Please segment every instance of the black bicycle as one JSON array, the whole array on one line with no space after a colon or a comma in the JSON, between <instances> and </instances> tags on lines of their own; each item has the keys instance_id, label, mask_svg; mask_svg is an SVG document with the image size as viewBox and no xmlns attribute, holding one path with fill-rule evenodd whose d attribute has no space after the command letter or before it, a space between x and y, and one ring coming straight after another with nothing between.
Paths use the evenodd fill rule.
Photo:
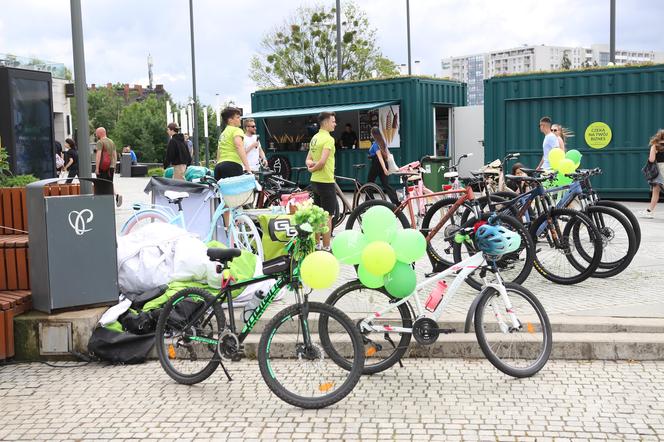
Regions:
<instances>
[{"instance_id":1,"label":"black bicycle","mask_svg":"<svg viewBox=\"0 0 664 442\"><path fill-rule=\"evenodd\" d=\"M286 287L295 293L296 303L277 313L265 326L256 350L260 370L264 380L273 393L289 404L308 409L322 408L338 402L350 393L360 378L365 359L362 337L347 315L330 305L309 301L300 279L301 260L315 249L311 233L299 226L289 228L292 238L287 247L288 255L263 263L263 276L237 282L223 276L230 260L240 255L240 249L208 248L209 259L216 262L223 285L216 296L200 288L185 288L174 295L165 305L159 317L156 329L156 343L159 360L166 373L178 383L191 385L207 379L221 365L228 379L232 379L223 361L238 361L245 355L244 342L279 292ZM276 282L247 319L239 334L236 327L232 292L254 283L276 278ZM335 354L342 348L352 364L344 369L333 362L328 355L333 341ZM222 306L227 303L228 321Z\"/></svg>"}]
</instances>

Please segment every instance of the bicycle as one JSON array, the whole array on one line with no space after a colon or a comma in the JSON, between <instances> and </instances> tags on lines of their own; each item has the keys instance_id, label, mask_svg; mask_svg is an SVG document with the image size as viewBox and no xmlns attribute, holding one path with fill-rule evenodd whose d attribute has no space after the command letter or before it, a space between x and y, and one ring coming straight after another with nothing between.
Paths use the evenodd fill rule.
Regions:
<instances>
[{"instance_id":1,"label":"bicycle","mask_svg":"<svg viewBox=\"0 0 664 442\"><path fill-rule=\"evenodd\" d=\"M439 272L454 265L458 261L454 254L454 248L460 246L454 242L455 235L463 228L462 216L467 213L473 213L477 221L486 220L490 214L483 213L476 199L471 185L461 189L436 192L431 195L440 199L427 210L420 229L427 242L427 254L432 265L432 272ZM522 239L521 246L517 251L500 257L497 264L505 276L506 280L517 283L523 283L529 275L533 266L535 255L534 245L529 233L523 225L516 219L509 217L504 220L504 224L510 224L512 230L518 231ZM362 215L373 206L380 205L387 207L394 212L403 228L417 228L414 201L432 196L429 195L408 196L398 207L387 201L377 200L365 202L356 208L347 219L346 230L357 228L361 229ZM467 283L478 290L482 284L470 276ZM410 222L404 213L407 209Z\"/></svg>"},{"instance_id":2,"label":"bicycle","mask_svg":"<svg viewBox=\"0 0 664 442\"><path fill-rule=\"evenodd\" d=\"M221 202L217 207L212 217L207 235L203 240L206 244L214 238L220 222L223 226L223 216L225 212L230 212L229 225L227 233L228 247L235 247L249 251L263 260L263 251L261 237L251 218L243 213L242 207L230 208L225 206L217 183L214 178L205 176L200 179L200 183L207 185L214 191L207 196L204 203L213 197L220 198ZM121 228L120 235L130 234L135 229L157 222L161 222L175 225L187 230L187 224L185 214L182 208L182 201L190 195L186 192L167 191L163 193L169 204L177 206L177 212L169 206L151 204L135 203L132 207L134 211L131 216ZM202 204L191 217L195 220L202 209L207 208L207 204Z\"/></svg>"},{"instance_id":3,"label":"bicycle","mask_svg":"<svg viewBox=\"0 0 664 442\"><path fill-rule=\"evenodd\" d=\"M296 225L294 235L287 247L288 255L263 263L264 276L238 282L221 275L222 287L216 296L198 288L186 288L175 294L164 306L158 320L155 333L158 358L165 372L178 383L189 385L199 383L211 376L220 365L230 382L232 378L223 361L239 361L244 355L244 343L268 307L282 288L287 287L295 292L296 303L278 312L264 328L257 349L257 354L261 375L272 392L287 403L303 408L314 409L325 407L338 402L350 393L360 378L364 360L361 335L355 326L343 312L331 306L308 300L309 294L304 292L300 277L300 268L303 258L314 251L311 231ZM276 278L276 282L247 319L239 334L236 329L232 291L254 283ZM238 249L213 249L207 249L210 259L217 262L217 273L224 275L229 261L241 253ZM327 353L333 342L343 343L343 352L348 363L344 369L328 360ZM323 334L320 329L321 318L327 323ZM227 305L228 323L222 306Z\"/></svg>"},{"instance_id":4,"label":"bicycle","mask_svg":"<svg viewBox=\"0 0 664 442\"><path fill-rule=\"evenodd\" d=\"M281 196L303 191L298 185L300 172L306 170L306 167L292 167L290 172L295 172L295 178L293 182L282 177L275 171L268 169L263 169L253 172L257 179L259 185L253 207L258 208L267 208L273 206L277 206L281 205Z\"/></svg>"},{"instance_id":5,"label":"bicycle","mask_svg":"<svg viewBox=\"0 0 664 442\"><path fill-rule=\"evenodd\" d=\"M515 283L504 282L496 265L499 258L480 251L440 273L429 276L417 285L413 293L402 299L392 297L384 288L370 289L362 285L358 280L349 282L338 288L327 298L326 302L348 313L362 334L366 357L363 374L373 374L381 372L400 362L407 350L413 337L420 345L427 346L434 344L441 334L455 333L455 329L438 328L438 320L456 295L461 284L472 273L478 271L483 281L482 289L473 302L466 316L464 332L468 334L474 322L476 336L482 352L497 369L513 377L531 377L545 366L552 350L552 329L547 315L542 305L530 291ZM421 296L425 289L453 275L453 279L440 300L431 294L428 299ZM338 364L347 367L350 362L343 357L340 351L331 351L330 356ZM489 218L489 226L501 226L500 217ZM494 282L487 281L487 272L494 273ZM471 229L466 231L470 235L474 234Z\"/></svg>"},{"instance_id":6,"label":"bicycle","mask_svg":"<svg viewBox=\"0 0 664 442\"><path fill-rule=\"evenodd\" d=\"M335 190L337 202L335 213L332 216L332 220L333 228L339 227L343 221L357 206L366 201L371 200L386 200L386 197L382 189L376 183L370 183L362 184L358 179L359 170L364 168L367 164L354 164L355 176L354 178L339 176L335 175ZM352 202L348 201L342 190L336 180L347 181L352 183L354 187Z\"/></svg>"}]
</instances>

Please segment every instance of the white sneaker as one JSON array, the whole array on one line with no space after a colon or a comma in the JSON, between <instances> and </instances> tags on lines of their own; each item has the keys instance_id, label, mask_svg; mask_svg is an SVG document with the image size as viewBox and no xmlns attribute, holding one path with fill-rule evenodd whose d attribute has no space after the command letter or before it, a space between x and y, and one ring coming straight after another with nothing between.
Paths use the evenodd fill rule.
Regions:
<instances>
[{"instance_id":1,"label":"white sneaker","mask_svg":"<svg viewBox=\"0 0 664 442\"><path fill-rule=\"evenodd\" d=\"M654 217L654 211L649 210L651 209L646 209L641 213L641 217L644 218L649 219L653 219Z\"/></svg>"}]
</instances>

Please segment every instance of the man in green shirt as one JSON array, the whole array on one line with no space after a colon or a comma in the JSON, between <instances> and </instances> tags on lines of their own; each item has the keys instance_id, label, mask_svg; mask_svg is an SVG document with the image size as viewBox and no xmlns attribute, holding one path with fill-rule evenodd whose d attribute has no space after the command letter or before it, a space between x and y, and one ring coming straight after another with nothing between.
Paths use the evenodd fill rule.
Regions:
<instances>
[{"instance_id":1,"label":"man in green shirt","mask_svg":"<svg viewBox=\"0 0 664 442\"><path fill-rule=\"evenodd\" d=\"M335 139L329 134L336 128L336 117L334 112L323 112L319 114L318 119L320 130L311 140L309 152L306 159L306 165L311 175L311 183L314 196L314 203L328 212L328 225L329 229L327 233L323 234L323 249L329 251L332 231L332 216L336 208L336 198L334 172L335 170Z\"/></svg>"}]
</instances>

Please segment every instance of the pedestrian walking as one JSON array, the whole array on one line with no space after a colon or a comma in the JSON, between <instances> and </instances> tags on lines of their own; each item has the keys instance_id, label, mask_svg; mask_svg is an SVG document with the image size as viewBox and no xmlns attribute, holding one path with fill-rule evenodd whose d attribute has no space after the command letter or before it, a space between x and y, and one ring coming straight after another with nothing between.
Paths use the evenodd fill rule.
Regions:
<instances>
[{"instance_id":1,"label":"pedestrian walking","mask_svg":"<svg viewBox=\"0 0 664 442\"><path fill-rule=\"evenodd\" d=\"M67 177L66 184L72 183L74 178L78 175L79 169L79 165L77 147L75 141L70 138L65 139L64 152L64 159L65 163L63 167L63 171L67 173Z\"/></svg>"},{"instance_id":2,"label":"pedestrian walking","mask_svg":"<svg viewBox=\"0 0 664 442\"><path fill-rule=\"evenodd\" d=\"M650 140L648 162L656 164L659 173L655 178L649 181L652 192L650 206L646 208L642 215L645 218L653 218L654 216L655 209L658 203L661 189L664 188L664 129L660 129Z\"/></svg>"},{"instance_id":3,"label":"pedestrian walking","mask_svg":"<svg viewBox=\"0 0 664 442\"><path fill-rule=\"evenodd\" d=\"M375 182L377 177L379 178L383 189L390 199L393 204L399 205L398 197L395 190L389 185L388 176L390 174L387 163L389 152L385 141L378 127L375 126L371 128L371 135L374 141L369 150L369 158L371 162L370 169L368 175L368 182Z\"/></svg>"},{"instance_id":4,"label":"pedestrian walking","mask_svg":"<svg viewBox=\"0 0 664 442\"><path fill-rule=\"evenodd\" d=\"M107 137L106 129L103 126L96 129L95 134L98 140L96 144L96 148L95 173L97 178L113 181L114 176L115 166L117 163L117 151L113 140ZM119 207L122 205L122 195L116 193L115 197L116 201L116 206Z\"/></svg>"},{"instance_id":5,"label":"pedestrian walking","mask_svg":"<svg viewBox=\"0 0 664 442\"><path fill-rule=\"evenodd\" d=\"M549 162L548 157L550 151L554 148L559 147L559 142L556 135L551 131L552 121L550 117L546 116L540 119L539 126L540 131L545 135L542 146L543 150L543 155L536 169L551 169Z\"/></svg>"},{"instance_id":6,"label":"pedestrian walking","mask_svg":"<svg viewBox=\"0 0 664 442\"><path fill-rule=\"evenodd\" d=\"M329 252L332 229L332 217L337 207L334 172L335 168L335 141L331 134L336 126L336 116L334 112L321 112L318 117L319 127L318 133L311 139L309 151L306 160L306 165L311 175L311 185L314 196L314 204L320 207L328 212L328 231L322 235L322 249ZM316 235L316 241L318 247L321 235Z\"/></svg>"},{"instance_id":7,"label":"pedestrian walking","mask_svg":"<svg viewBox=\"0 0 664 442\"><path fill-rule=\"evenodd\" d=\"M193 148L193 143L191 139L190 140L190 135L187 133L184 134L184 139L187 147L189 151L190 156L192 159L194 155Z\"/></svg>"},{"instance_id":8,"label":"pedestrian walking","mask_svg":"<svg viewBox=\"0 0 664 442\"><path fill-rule=\"evenodd\" d=\"M244 135L244 146L248 161L252 171L259 171L261 165L266 165L267 163L266 157L257 135L256 123L254 119L249 118L244 121L245 132Z\"/></svg>"},{"instance_id":9,"label":"pedestrian walking","mask_svg":"<svg viewBox=\"0 0 664 442\"><path fill-rule=\"evenodd\" d=\"M552 132L557 136L558 142L558 146L564 153L566 150L566 145L567 139L574 136L573 132L559 124L553 124L551 127Z\"/></svg>"},{"instance_id":10,"label":"pedestrian walking","mask_svg":"<svg viewBox=\"0 0 664 442\"><path fill-rule=\"evenodd\" d=\"M170 138L167 147L165 157L163 163L164 169L173 166L173 179L180 180L184 180L184 176L187 166L191 164L191 156L187 147L183 134L180 133L180 129L176 123L173 122L168 124L167 128L167 132Z\"/></svg>"}]
</instances>

